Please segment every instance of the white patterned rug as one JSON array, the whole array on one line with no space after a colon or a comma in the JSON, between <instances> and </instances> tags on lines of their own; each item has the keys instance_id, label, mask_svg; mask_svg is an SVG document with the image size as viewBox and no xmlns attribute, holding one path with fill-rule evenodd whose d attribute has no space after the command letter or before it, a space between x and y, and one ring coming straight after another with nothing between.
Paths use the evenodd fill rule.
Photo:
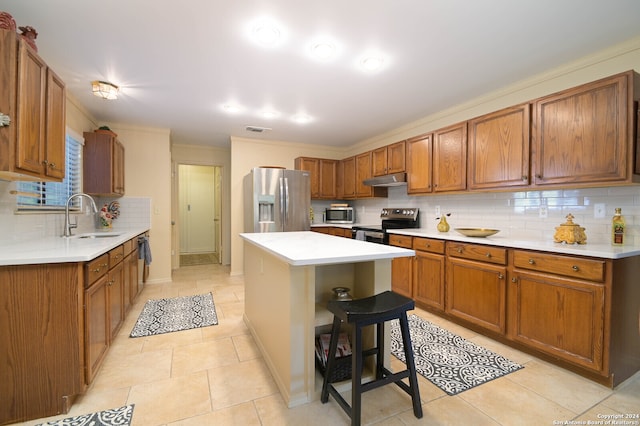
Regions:
<instances>
[{"instance_id":1,"label":"white patterned rug","mask_svg":"<svg viewBox=\"0 0 640 426\"><path fill-rule=\"evenodd\" d=\"M133 414L134 404L127 406L74 417L64 419L36 425L37 426L120 426L130 426Z\"/></svg>"},{"instance_id":2,"label":"white patterned rug","mask_svg":"<svg viewBox=\"0 0 640 426\"><path fill-rule=\"evenodd\" d=\"M140 337L173 332L214 325L218 324L217 316L211 292L206 294L155 300L148 300L145 305L129 337Z\"/></svg>"},{"instance_id":3,"label":"white patterned rug","mask_svg":"<svg viewBox=\"0 0 640 426\"><path fill-rule=\"evenodd\" d=\"M427 321L411 313L408 319L416 369L418 373L450 395L454 395L489 381L523 368L524 367ZM391 353L405 363L404 349L398 320L393 320L391 324Z\"/></svg>"}]
</instances>

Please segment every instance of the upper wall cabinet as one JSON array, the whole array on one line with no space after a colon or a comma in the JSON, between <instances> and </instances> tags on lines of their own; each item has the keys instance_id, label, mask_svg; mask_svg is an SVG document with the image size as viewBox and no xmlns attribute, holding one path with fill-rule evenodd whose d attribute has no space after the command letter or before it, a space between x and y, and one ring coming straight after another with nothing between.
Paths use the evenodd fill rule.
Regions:
<instances>
[{"instance_id":1,"label":"upper wall cabinet","mask_svg":"<svg viewBox=\"0 0 640 426\"><path fill-rule=\"evenodd\" d=\"M124 147L117 139L117 135L109 131L102 130L94 132L84 132L85 143L84 150L84 192L92 195L107 196L121 196L125 194L124 161Z\"/></svg>"},{"instance_id":2,"label":"upper wall cabinet","mask_svg":"<svg viewBox=\"0 0 640 426\"><path fill-rule=\"evenodd\" d=\"M338 161L329 159L302 157L298 157L294 161L295 170L304 170L310 172L311 185L311 199L334 199L337 197L336 186L336 176L338 165Z\"/></svg>"},{"instance_id":3,"label":"upper wall cabinet","mask_svg":"<svg viewBox=\"0 0 640 426\"><path fill-rule=\"evenodd\" d=\"M0 127L0 178L12 180L48 181L62 181L65 174L65 114L66 96L64 82L56 75L27 43L17 37L15 31L0 30L0 108L0 113L9 117L10 123Z\"/></svg>"},{"instance_id":4,"label":"upper wall cabinet","mask_svg":"<svg viewBox=\"0 0 640 426\"><path fill-rule=\"evenodd\" d=\"M432 158L433 134L425 134L410 139L406 141L407 163L407 194L426 194L432 192Z\"/></svg>"},{"instance_id":5,"label":"upper wall cabinet","mask_svg":"<svg viewBox=\"0 0 640 426\"><path fill-rule=\"evenodd\" d=\"M468 155L469 189L495 189L499 188L525 186L529 184L530 121L530 104L524 104L492 113L468 121Z\"/></svg>"},{"instance_id":6,"label":"upper wall cabinet","mask_svg":"<svg viewBox=\"0 0 640 426\"><path fill-rule=\"evenodd\" d=\"M363 198L384 197L388 197L388 188L384 187L375 187L364 185L363 181L372 178L372 151L369 151L355 156L355 172L356 180L355 184L356 190L356 198Z\"/></svg>"},{"instance_id":7,"label":"upper wall cabinet","mask_svg":"<svg viewBox=\"0 0 640 426\"><path fill-rule=\"evenodd\" d=\"M404 140L393 144L376 149L372 151L372 172L373 176L381 176L389 174L405 172L405 153L406 145Z\"/></svg>"},{"instance_id":8,"label":"upper wall cabinet","mask_svg":"<svg viewBox=\"0 0 640 426\"><path fill-rule=\"evenodd\" d=\"M467 151L467 123L463 122L437 131L433 133L433 178L434 192L438 192L461 191L466 189Z\"/></svg>"},{"instance_id":9,"label":"upper wall cabinet","mask_svg":"<svg viewBox=\"0 0 640 426\"><path fill-rule=\"evenodd\" d=\"M639 169L636 158L639 143L634 125L637 121L637 102L640 92L638 74L630 71L561 92L536 100L534 104L534 131L532 145L532 155L533 185L540 186L558 184L565 186L589 186L595 184L609 184L632 183L638 176L633 176Z\"/></svg>"}]
</instances>

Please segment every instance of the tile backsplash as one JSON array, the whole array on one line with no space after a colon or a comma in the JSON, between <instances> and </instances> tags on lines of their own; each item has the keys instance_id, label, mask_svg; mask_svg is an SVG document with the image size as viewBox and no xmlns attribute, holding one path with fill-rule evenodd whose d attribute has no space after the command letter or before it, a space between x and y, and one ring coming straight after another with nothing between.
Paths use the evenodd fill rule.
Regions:
<instances>
[{"instance_id":1,"label":"tile backsplash","mask_svg":"<svg viewBox=\"0 0 640 426\"><path fill-rule=\"evenodd\" d=\"M64 213L16 213L16 196L10 192L16 189L16 182L0 181L0 244L4 245L19 241L36 240L41 238L62 235L64 226ZM123 197L117 198L120 203L120 217L113 221L113 230L121 229L144 227L149 228L151 221L151 199L144 197ZM77 218L78 228L72 231L76 234L86 232L91 232L95 230L95 224L93 215L86 213L73 214L73 218ZM117 199L115 198L104 198L96 197L95 201L99 209L103 204Z\"/></svg>"},{"instance_id":2,"label":"tile backsplash","mask_svg":"<svg viewBox=\"0 0 640 426\"><path fill-rule=\"evenodd\" d=\"M482 227L499 229L503 237L552 240L555 232L555 228L566 221L566 217L570 212L574 217L574 222L585 228L588 243L610 243L611 221L616 207L620 207L627 223L626 245L640 245L640 186L600 188L482 193L472 193L449 195L411 196L406 195L406 187L390 187L388 199L376 199L356 200L348 202L355 207L357 222L364 224L380 224L379 211L384 207L419 207L421 227L432 230L436 230L436 207L439 206L442 213L452 213L447 219L452 229L458 227ZM313 201L316 223L322 222L322 213L329 203ZM604 218L595 217L596 204L604 209Z\"/></svg>"}]
</instances>

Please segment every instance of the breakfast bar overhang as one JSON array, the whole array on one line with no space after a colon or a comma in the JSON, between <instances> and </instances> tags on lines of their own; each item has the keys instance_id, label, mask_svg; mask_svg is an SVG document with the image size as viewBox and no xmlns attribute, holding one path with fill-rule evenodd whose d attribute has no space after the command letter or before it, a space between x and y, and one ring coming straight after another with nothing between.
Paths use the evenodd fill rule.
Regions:
<instances>
[{"instance_id":1,"label":"breakfast bar overhang","mask_svg":"<svg viewBox=\"0 0 640 426\"><path fill-rule=\"evenodd\" d=\"M256 342L278 386L286 404L291 407L305 403L319 398L321 382L316 376L314 339L318 333L327 331L333 319L326 309L326 303L331 297L333 287L349 287L354 298L370 296L391 289L391 264L393 258L415 256L413 250L349 239L307 231L302 232L252 233L239 234L244 240L245 322ZM388 364L389 352L387 348L385 364Z\"/></svg>"}]
</instances>

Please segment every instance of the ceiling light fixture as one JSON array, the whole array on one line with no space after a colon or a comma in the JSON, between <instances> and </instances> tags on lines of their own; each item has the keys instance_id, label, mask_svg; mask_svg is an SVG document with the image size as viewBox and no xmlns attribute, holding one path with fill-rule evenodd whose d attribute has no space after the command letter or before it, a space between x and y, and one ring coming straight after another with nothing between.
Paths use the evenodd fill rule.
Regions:
<instances>
[{"instance_id":1,"label":"ceiling light fixture","mask_svg":"<svg viewBox=\"0 0 640 426\"><path fill-rule=\"evenodd\" d=\"M302 113L300 114L298 114L292 117L293 121L299 124L304 124L309 123L312 119L310 116Z\"/></svg>"},{"instance_id":2,"label":"ceiling light fixture","mask_svg":"<svg viewBox=\"0 0 640 426\"><path fill-rule=\"evenodd\" d=\"M241 111L241 107L239 105L231 104L226 104L222 107L226 112L231 113L237 113Z\"/></svg>"},{"instance_id":3,"label":"ceiling light fixture","mask_svg":"<svg viewBox=\"0 0 640 426\"><path fill-rule=\"evenodd\" d=\"M311 52L314 57L321 60L328 60L333 56L336 49L334 45L330 43L326 42L320 42L315 44L311 48Z\"/></svg>"},{"instance_id":4,"label":"ceiling light fixture","mask_svg":"<svg viewBox=\"0 0 640 426\"><path fill-rule=\"evenodd\" d=\"M278 115L279 114L275 111L268 110L270 111L263 111L261 114L263 118L268 119L272 119L277 117Z\"/></svg>"},{"instance_id":5,"label":"ceiling light fixture","mask_svg":"<svg viewBox=\"0 0 640 426\"><path fill-rule=\"evenodd\" d=\"M94 95L108 100L114 100L118 98L119 87L111 83L103 81L92 81L92 91Z\"/></svg>"},{"instance_id":6,"label":"ceiling light fixture","mask_svg":"<svg viewBox=\"0 0 640 426\"><path fill-rule=\"evenodd\" d=\"M364 70L369 72L373 72L381 69L384 64L384 59L380 56L370 56L365 58L361 61L361 65Z\"/></svg>"},{"instance_id":7,"label":"ceiling light fixture","mask_svg":"<svg viewBox=\"0 0 640 426\"><path fill-rule=\"evenodd\" d=\"M281 37L281 32L279 28L274 24L266 21L263 21L253 26L252 35L255 41L264 46L272 46L276 45L279 41Z\"/></svg>"}]
</instances>

